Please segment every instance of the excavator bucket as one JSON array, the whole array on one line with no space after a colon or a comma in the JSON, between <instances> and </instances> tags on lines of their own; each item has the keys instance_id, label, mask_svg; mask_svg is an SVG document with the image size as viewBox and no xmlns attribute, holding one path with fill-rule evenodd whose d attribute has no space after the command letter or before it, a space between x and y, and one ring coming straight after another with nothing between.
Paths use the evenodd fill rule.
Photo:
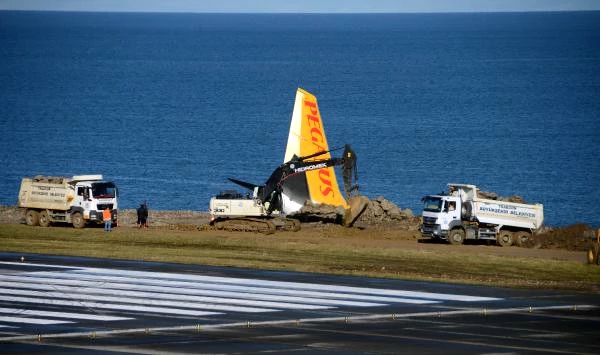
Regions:
<instances>
[{"instance_id":1,"label":"excavator bucket","mask_svg":"<svg viewBox=\"0 0 600 355\"><path fill-rule=\"evenodd\" d=\"M351 227L362 213L364 212L368 205L369 201L367 197L358 195L360 196L353 196L349 198L349 207L345 211L344 219L343 224L347 227Z\"/></svg>"}]
</instances>

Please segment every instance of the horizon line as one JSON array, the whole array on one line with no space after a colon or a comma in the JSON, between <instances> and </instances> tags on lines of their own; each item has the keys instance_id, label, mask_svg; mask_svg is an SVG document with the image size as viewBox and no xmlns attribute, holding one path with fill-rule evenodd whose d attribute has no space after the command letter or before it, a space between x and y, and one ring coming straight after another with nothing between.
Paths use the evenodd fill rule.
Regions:
<instances>
[{"instance_id":1,"label":"horizon line","mask_svg":"<svg viewBox=\"0 0 600 355\"><path fill-rule=\"evenodd\" d=\"M341 15L348 14L375 14L379 15L388 14L472 14L511 13L551 13L574 12L600 12L600 9L575 9L553 10L546 9L514 10L501 10L496 11L492 10L480 11L380 11L370 11L366 12L362 11L347 11L331 12L309 11L246 11L194 11L172 10L159 11L153 10L97 10L89 9L85 10L77 9L6 9L0 8L0 12L61 12L84 13L115 13L174 14L270 14L274 15L297 14Z\"/></svg>"}]
</instances>

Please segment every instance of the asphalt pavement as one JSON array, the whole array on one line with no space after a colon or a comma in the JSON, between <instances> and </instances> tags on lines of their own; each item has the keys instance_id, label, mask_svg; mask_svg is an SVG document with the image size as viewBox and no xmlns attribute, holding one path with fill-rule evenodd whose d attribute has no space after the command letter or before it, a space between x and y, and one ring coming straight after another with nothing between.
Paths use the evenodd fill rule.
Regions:
<instances>
[{"instance_id":1,"label":"asphalt pavement","mask_svg":"<svg viewBox=\"0 0 600 355\"><path fill-rule=\"evenodd\" d=\"M435 282L425 282L232 268L12 253L0 253L0 351L8 353L136 353L143 354L172 353L449 353L541 353L600 354L600 295L551 291L469 286Z\"/></svg>"}]
</instances>

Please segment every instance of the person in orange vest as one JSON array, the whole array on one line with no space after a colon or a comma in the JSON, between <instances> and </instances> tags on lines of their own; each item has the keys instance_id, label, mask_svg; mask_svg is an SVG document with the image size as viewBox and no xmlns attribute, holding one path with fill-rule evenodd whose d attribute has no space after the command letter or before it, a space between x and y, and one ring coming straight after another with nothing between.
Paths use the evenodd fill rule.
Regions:
<instances>
[{"instance_id":1,"label":"person in orange vest","mask_svg":"<svg viewBox=\"0 0 600 355\"><path fill-rule=\"evenodd\" d=\"M104 231L109 232L112 230L112 218L111 211L110 211L107 206L103 211L102 216L103 214L104 227Z\"/></svg>"}]
</instances>

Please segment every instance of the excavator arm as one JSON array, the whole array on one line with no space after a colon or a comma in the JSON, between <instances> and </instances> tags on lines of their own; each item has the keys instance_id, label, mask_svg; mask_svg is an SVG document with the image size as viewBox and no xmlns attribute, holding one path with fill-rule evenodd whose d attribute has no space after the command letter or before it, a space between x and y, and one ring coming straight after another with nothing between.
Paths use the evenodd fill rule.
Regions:
<instances>
[{"instance_id":1,"label":"excavator arm","mask_svg":"<svg viewBox=\"0 0 600 355\"><path fill-rule=\"evenodd\" d=\"M322 151L311 155L300 157L294 155L290 160L282 164L277 168L273 172L267 180L264 185L258 185L231 178L228 180L252 191L258 188L258 192L256 198L260 200L263 206L267 207L266 213L270 215L274 210L282 210L282 200L283 186L286 180L292 176L314 170L341 165L345 193L349 206L344 217L344 224L348 226L352 225L356 219L366 207L368 200L363 196L354 196L353 194L358 191L358 177L356 165L356 154L349 145L345 145L343 154L340 158L318 159L318 157L332 151Z\"/></svg>"},{"instance_id":2,"label":"excavator arm","mask_svg":"<svg viewBox=\"0 0 600 355\"><path fill-rule=\"evenodd\" d=\"M259 194L259 197L265 206L269 206L268 211L270 213L276 209L280 209L283 185L288 178L294 175L314 170L335 166L342 166L344 183L344 187L347 199L350 199L352 192L358 189L358 185L353 183L358 177L356 170L356 155L348 143L344 148L344 152L341 158L320 159L316 159L320 156L330 152L331 151L323 151L310 155L301 157L293 156L291 160L282 164L272 173Z\"/></svg>"}]
</instances>

